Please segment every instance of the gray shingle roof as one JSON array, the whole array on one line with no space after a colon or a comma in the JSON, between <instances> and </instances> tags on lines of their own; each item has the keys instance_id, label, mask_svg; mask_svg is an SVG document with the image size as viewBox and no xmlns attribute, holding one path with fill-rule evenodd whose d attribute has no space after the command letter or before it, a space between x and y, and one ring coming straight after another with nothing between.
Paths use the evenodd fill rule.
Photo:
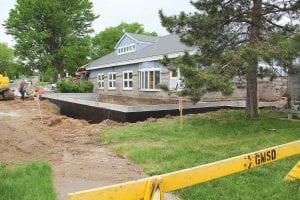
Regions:
<instances>
[{"instance_id":1,"label":"gray shingle roof","mask_svg":"<svg viewBox=\"0 0 300 200\"><path fill-rule=\"evenodd\" d=\"M87 65L87 69L94 68L104 68L108 66L104 66L110 64L114 64L113 66L123 65L119 63L125 61L133 61L134 64L134 60L140 59L157 56L166 55L183 52L186 51L190 51L195 50L195 47L189 47L180 42L180 39L178 35L172 34L170 35L159 37L152 37L157 39L156 40L156 41L152 44L147 47L137 51L125 54L119 55L116 54L115 51L96 60L92 62ZM144 37L144 35L139 35L138 37L145 39L147 37L148 39L152 36L149 36ZM138 40L136 37L139 34L132 34L131 32L131 36L134 37Z\"/></svg>"},{"instance_id":2,"label":"gray shingle roof","mask_svg":"<svg viewBox=\"0 0 300 200\"><path fill-rule=\"evenodd\" d=\"M125 33L128 35L133 38L134 38L139 41L144 42L148 42L153 43L157 41L159 37L155 36L149 36L140 34L130 33Z\"/></svg>"}]
</instances>

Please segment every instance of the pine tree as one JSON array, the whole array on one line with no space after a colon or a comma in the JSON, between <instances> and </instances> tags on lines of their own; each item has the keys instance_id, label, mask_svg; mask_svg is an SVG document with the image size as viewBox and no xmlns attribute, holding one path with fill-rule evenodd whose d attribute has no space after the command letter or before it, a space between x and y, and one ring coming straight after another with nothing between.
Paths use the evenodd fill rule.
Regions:
<instances>
[{"instance_id":1,"label":"pine tree","mask_svg":"<svg viewBox=\"0 0 300 200\"><path fill-rule=\"evenodd\" d=\"M267 47L269 51L273 50L270 41L273 34L290 35L294 33L300 18L300 11L299 13L300 4L300 0L287 0L283 1L279 0L208 0L197 0L190 3L198 10L193 13L185 13L183 12L178 15L172 16L165 16L162 10L159 11L163 27L164 25L170 33L178 33L184 43L199 47L198 53L196 56L197 62L196 69L200 66L219 68L219 71L213 70L215 74L219 72L218 76L226 70L245 76L247 93L246 98L246 115L252 118L257 117L258 113L257 94L257 71L259 62L264 59L265 51ZM186 75L184 79L190 79Z\"/></svg>"}]
</instances>

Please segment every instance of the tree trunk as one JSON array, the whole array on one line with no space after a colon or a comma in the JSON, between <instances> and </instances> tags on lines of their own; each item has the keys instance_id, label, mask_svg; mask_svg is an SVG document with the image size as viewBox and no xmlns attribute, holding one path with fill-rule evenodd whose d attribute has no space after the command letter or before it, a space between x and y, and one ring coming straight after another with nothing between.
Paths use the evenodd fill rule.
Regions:
<instances>
[{"instance_id":1,"label":"tree trunk","mask_svg":"<svg viewBox=\"0 0 300 200\"><path fill-rule=\"evenodd\" d=\"M63 60L61 59L59 59L56 64L56 68L58 73L58 78L61 79L64 77L64 73Z\"/></svg>"},{"instance_id":2,"label":"tree trunk","mask_svg":"<svg viewBox=\"0 0 300 200\"><path fill-rule=\"evenodd\" d=\"M254 118L258 116L258 108L257 89L257 66L258 62L257 61L252 63L248 72L247 71L247 76L246 78L247 82L247 86L246 107L246 115L251 118Z\"/></svg>"},{"instance_id":3,"label":"tree trunk","mask_svg":"<svg viewBox=\"0 0 300 200\"><path fill-rule=\"evenodd\" d=\"M257 72L258 58L258 54L254 54L249 62L249 68L246 76L247 84L246 106L246 115L251 118L256 118L258 115L258 109L257 88ZM253 0L252 17L251 29L250 38L250 43L252 48L256 48L260 42L261 39L260 34L261 36L262 22L262 0Z\"/></svg>"},{"instance_id":4,"label":"tree trunk","mask_svg":"<svg viewBox=\"0 0 300 200\"><path fill-rule=\"evenodd\" d=\"M292 89L293 87L291 78L293 74L293 62L291 62L288 68L288 72L287 85L287 109L291 109L292 107L291 101L292 95Z\"/></svg>"}]
</instances>

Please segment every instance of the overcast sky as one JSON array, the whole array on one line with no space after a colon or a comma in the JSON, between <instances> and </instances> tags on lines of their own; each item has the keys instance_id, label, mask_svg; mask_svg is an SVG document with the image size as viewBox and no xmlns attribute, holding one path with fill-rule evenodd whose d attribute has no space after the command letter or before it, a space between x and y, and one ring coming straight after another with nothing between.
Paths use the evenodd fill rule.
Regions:
<instances>
[{"instance_id":1,"label":"overcast sky","mask_svg":"<svg viewBox=\"0 0 300 200\"><path fill-rule=\"evenodd\" d=\"M178 14L181 11L186 11L188 12L193 10L193 7L189 4L190 0L92 0L94 7L93 11L97 15L101 16L93 23L93 27L96 33L101 31L108 27L112 26L116 26L123 21L127 23L137 22L143 24L146 31L155 31L160 35L164 35L168 34L166 30L161 26L160 21L158 14L158 9L163 9L166 15ZM14 43L13 38L5 34L5 30L2 25L7 18L9 13L10 9L14 8L15 0L0 0L1 5L0 8L0 20L1 24L0 29L0 41L8 43L11 47Z\"/></svg>"}]
</instances>

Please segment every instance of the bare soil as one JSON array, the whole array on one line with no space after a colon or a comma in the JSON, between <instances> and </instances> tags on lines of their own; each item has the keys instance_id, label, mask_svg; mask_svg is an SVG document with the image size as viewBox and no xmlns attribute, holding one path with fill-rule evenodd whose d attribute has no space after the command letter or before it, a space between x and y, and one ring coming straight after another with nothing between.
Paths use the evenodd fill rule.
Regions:
<instances>
[{"instance_id":1,"label":"bare soil","mask_svg":"<svg viewBox=\"0 0 300 200\"><path fill-rule=\"evenodd\" d=\"M123 158L119 157L110 151L108 147L97 142L99 135L100 127L119 125L110 121L92 125L83 120L73 119L59 114L59 109L53 104L47 101L41 101L41 109L43 124L41 121L37 104L32 100L21 101L20 99L9 101L0 101L0 163L10 166L30 161L39 160L46 160L51 164L53 172L55 185L58 195L58 199L67 199L67 193L123 182L131 180L135 180L146 176L138 166Z\"/></svg>"}]
</instances>

